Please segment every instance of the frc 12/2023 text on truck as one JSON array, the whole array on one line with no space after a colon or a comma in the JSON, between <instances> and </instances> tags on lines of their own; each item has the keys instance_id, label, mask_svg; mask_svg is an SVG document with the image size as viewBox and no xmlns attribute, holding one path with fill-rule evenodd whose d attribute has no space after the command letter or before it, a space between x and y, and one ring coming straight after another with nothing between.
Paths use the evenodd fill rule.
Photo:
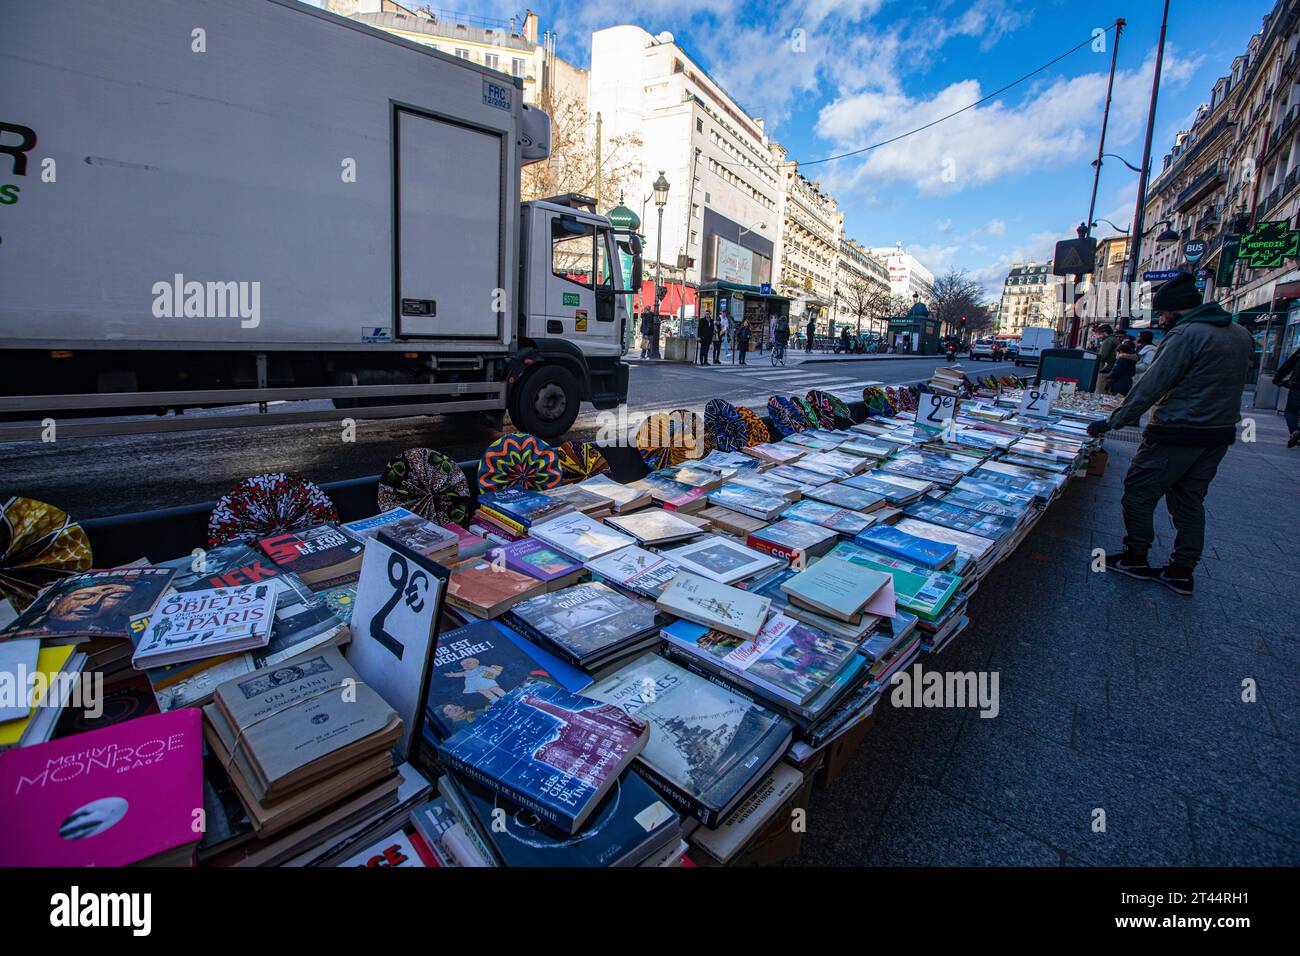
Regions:
<instances>
[{"instance_id":1,"label":"frc 12/2023 text on truck","mask_svg":"<svg viewBox=\"0 0 1300 956\"><path fill-rule=\"evenodd\" d=\"M581 196L520 203L520 169L549 156L550 126L546 113L523 104L522 81L288 0L136 0L128 4L47 0L8 8L0 42L0 392L0 417L11 423L147 413L194 407L328 399L355 418L451 412L511 416L518 428L551 438L569 429L582 402L609 409L626 400L628 367L621 360L631 292L640 286L640 239L618 231ZM289 403L268 414L90 420L60 434L96 434L338 418L332 411L292 411ZM40 424L5 424L0 439L37 438Z\"/></svg>"}]
</instances>

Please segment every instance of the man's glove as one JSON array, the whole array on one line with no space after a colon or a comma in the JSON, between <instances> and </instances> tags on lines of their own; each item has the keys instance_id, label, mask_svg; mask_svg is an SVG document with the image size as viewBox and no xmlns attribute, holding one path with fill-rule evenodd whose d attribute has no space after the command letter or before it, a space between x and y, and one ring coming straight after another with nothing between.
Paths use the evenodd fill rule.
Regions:
<instances>
[{"instance_id":1,"label":"man's glove","mask_svg":"<svg viewBox=\"0 0 1300 956\"><path fill-rule=\"evenodd\" d=\"M1086 430L1089 436L1095 438L1100 437L1111 428L1106 421L1096 421L1088 424Z\"/></svg>"}]
</instances>

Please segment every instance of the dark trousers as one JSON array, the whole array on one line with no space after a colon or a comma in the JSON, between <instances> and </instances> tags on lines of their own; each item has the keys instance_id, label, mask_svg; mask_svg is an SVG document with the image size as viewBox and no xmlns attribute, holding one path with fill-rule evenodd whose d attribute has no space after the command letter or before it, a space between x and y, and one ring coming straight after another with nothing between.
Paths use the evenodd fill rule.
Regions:
<instances>
[{"instance_id":1,"label":"dark trousers","mask_svg":"<svg viewBox=\"0 0 1300 956\"><path fill-rule=\"evenodd\" d=\"M1164 498L1176 531L1174 547L1170 557L1170 564L1191 568L1200 560L1204 544L1204 501L1210 484L1229 446L1199 447L1155 444L1144 438L1124 480L1122 506L1126 530L1124 541L1125 551L1144 556L1154 541L1154 511L1160 499Z\"/></svg>"},{"instance_id":2,"label":"dark trousers","mask_svg":"<svg viewBox=\"0 0 1300 956\"><path fill-rule=\"evenodd\" d=\"M698 364L708 364L709 353L711 345L711 340L700 339L698 347L698 356L697 360Z\"/></svg>"},{"instance_id":3,"label":"dark trousers","mask_svg":"<svg viewBox=\"0 0 1300 956\"><path fill-rule=\"evenodd\" d=\"M743 342L737 344L737 350L739 354L739 364L743 365L746 364L746 354L748 350L749 344L748 342Z\"/></svg>"},{"instance_id":4,"label":"dark trousers","mask_svg":"<svg viewBox=\"0 0 1300 956\"><path fill-rule=\"evenodd\" d=\"M1290 433L1300 430L1300 388L1290 388L1284 411L1284 417Z\"/></svg>"},{"instance_id":5,"label":"dark trousers","mask_svg":"<svg viewBox=\"0 0 1300 956\"><path fill-rule=\"evenodd\" d=\"M722 343L722 338L718 337L713 340L712 349L712 356L714 364L720 364L720 358Z\"/></svg>"}]
</instances>

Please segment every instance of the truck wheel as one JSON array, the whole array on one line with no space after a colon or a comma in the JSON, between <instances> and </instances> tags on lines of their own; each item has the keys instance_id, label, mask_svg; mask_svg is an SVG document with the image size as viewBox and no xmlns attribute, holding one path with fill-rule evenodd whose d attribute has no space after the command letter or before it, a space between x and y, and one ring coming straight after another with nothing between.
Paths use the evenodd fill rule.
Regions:
<instances>
[{"instance_id":1,"label":"truck wheel","mask_svg":"<svg viewBox=\"0 0 1300 956\"><path fill-rule=\"evenodd\" d=\"M562 436L570 429L578 414L580 401L578 384L574 376L565 368L555 365L545 365L527 374L508 404L512 419L520 430L549 440Z\"/></svg>"}]
</instances>

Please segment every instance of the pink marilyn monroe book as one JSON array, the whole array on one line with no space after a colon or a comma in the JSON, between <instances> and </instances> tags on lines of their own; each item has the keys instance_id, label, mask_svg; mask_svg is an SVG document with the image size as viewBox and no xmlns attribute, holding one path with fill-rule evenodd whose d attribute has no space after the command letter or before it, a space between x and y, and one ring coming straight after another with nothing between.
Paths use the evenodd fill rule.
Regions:
<instances>
[{"instance_id":1,"label":"pink marilyn monroe book","mask_svg":"<svg viewBox=\"0 0 1300 956\"><path fill-rule=\"evenodd\" d=\"M203 803L201 710L192 708L148 716L35 746L7 751L0 756L0 866L118 866L134 863L199 839Z\"/></svg>"}]
</instances>

